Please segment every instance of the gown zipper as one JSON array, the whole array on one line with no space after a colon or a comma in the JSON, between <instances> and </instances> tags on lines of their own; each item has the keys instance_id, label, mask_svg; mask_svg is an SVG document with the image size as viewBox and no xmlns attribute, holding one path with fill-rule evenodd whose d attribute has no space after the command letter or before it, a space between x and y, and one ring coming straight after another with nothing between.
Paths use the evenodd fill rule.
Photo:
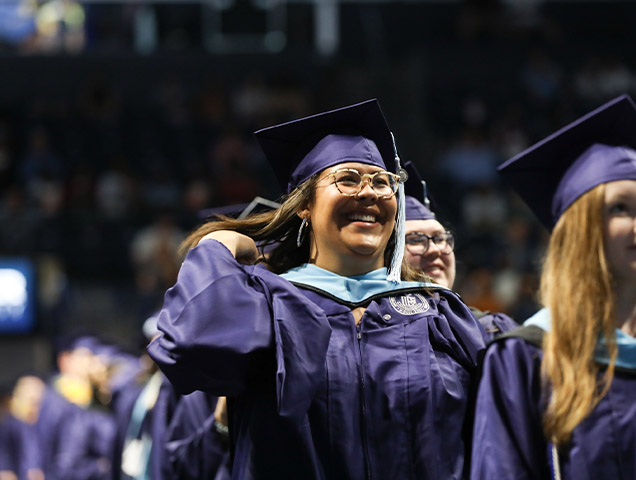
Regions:
<instances>
[{"instance_id":1,"label":"gown zipper","mask_svg":"<svg viewBox=\"0 0 636 480\"><path fill-rule=\"evenodd\" d=\"M363 361L362 346L361 344L362 334L361 330L362 318L356 326L356 331L359 359L359 370L361 390L360 394L362 415L361 422L361 429L362 443L364 458L366 478L372 480L371 471L369 463L369 455L367 437L367 420L365 392L365 375Z\"/></svg>"}]
</instances>

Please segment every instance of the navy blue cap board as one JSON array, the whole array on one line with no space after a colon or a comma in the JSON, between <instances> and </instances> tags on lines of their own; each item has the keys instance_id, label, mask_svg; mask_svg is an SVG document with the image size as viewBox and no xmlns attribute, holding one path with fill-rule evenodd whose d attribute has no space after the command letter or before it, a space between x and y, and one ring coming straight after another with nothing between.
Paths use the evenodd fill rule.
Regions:
<instances>
[{"instance_id":1,"label":"navy blue cap board","mask_svg":"<svg viewBox=\"0 0 636 480\"><path fill-rule=\"evenodd\" d=\"M224 206L205 209L198 212L198 217L201 219L209 219L213 220L216 215L223 215L235 218L244 218L253 213L257 213L278 208L280 204L274 201L258 196L256 196L251 202Z\"/></svg>"},{"instance_id":2,"label":"navy blue cap board","mask_svg":"<svg viewBox=\"0 0 636 480\"><path fill-rule=\"evenodd\" d=\"M423 220L436 219L436 215L431 209L430 201L426 183L421 177L419 172L411 160L404 162L404 168L408 174L408 179L405 185L405 191L406 195L405 202L405 220Z\"/></svg>"},{"instance_id":3,"label":"navy blue cap board","mask_svg":"<svg viewBox=\"0 0 636 480\"><path fill-rule=\"evenodd\" d=\"M562 214L580 196L600 184L623 179L636 180L636 106L628 95L622 95L610 101L566 126L502 164L498 169L500 173L525 202L547 229L551 231Z\"/></svg>"},{"instance_id":4,"label":"navy blue cap board","mask_svg":"<svg viewBox=\"0 0 636 480\"><path fill-rule=\"evenodd\" d=\"M376 98L363 102L262 129L254 133L284 192L289 193L315 174L329 167L346 162L355 162L377 166L401 176L402 181L406 181L407 174L401 167L393 137ZM390 282L399 282L399 278L404 248L404 187L402 182L398 190L398 216L396 222L396 244L387 277Z\"/></svg>"},{"instance_id":5,"label":"navy blue cap board","mask_svg":"<svg viewBox=\"0 0 636 480\"><path fill-rule=\"evenodd\" d=\"M357 104L321 113L256 131L255 135L269 162L283 190L288 193L313 175L331 166L349 161L377 165L397 174L397 168L392 136L384 116L376 99L371 99Z\"/></svg>"},{"instance_id":6,"label":"navy blue cap board","mask_svg":"<svg viewBox=\"0 0 636 480\"><path fill-rule=\"evenodd\" d=\"M259 213L274 210L280 207L280 203L258 196L256 196L251 202L204 209L198 213L199 218L203 220L212 221L218 220L218 216L222 215L238 219L244 218L253 213ZM258 245L265 253L276 247L276 243L265 243ZM148 319L152 320L152 316Z\"/></svg>"}]
</instances>

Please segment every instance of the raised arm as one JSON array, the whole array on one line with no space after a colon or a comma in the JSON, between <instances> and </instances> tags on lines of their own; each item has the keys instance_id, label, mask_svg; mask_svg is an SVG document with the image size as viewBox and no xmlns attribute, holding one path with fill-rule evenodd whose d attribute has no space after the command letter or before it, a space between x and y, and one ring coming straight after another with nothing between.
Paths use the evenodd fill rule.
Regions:
<instances>
[{"instance_id":1,"label":"raised arm","mask_svg":"<svg viewBox=\"0 0 636 480\"><path fill-rule=\"evenodd\" d=\"M157 324L162 334L148 346L149 353L180 393L188 393L194 390L204 390L219 394L237 394L245 388L251 355L269 348L272 344L272 317L270 295L259 276L253 275L254 267L247 267L239 264L232 254L239 252L239 242L230 245L232 252L222 243L213 239L206 239L189 252L180 270L176 284L166 292L163 306Z\"/></svg>"}]
</instances>

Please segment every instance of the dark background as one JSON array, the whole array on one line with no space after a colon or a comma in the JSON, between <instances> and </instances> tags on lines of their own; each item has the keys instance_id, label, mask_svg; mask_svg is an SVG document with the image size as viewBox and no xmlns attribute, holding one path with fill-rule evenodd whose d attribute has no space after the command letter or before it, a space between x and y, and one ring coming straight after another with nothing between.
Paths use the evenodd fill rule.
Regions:
<instances>
[{"instance_id":1,"label":"dark background","mask_svg":"<svg viewBox=\"0 0 636 480\"><path fill-rule=\"evenodd\" d=\"M376 97L394 133L402 159L414 160L427 180L440 218L457 236L458 277L455 287L469 304L507 312L521 322L538 308L534 294L546 233L497 176L495 166L570 121L616 95L634 91L636 3L629 1L501 1L321 2L299 1L78 2L56 0L33 2L6 1L0 5L0 256L32 259L37 271L37 325L29 334L0 336L2 375L8 377L29 368L47 372L58 337L79 329L91 330L134 350L142 347L141 323L160 306L164 292L174 281L179 262L174 250L183 237L201 221L197 213L205 208L250 201L257 194L274 200L280 193L251 133L258 128Z\"/></svg>"}]
</instances>

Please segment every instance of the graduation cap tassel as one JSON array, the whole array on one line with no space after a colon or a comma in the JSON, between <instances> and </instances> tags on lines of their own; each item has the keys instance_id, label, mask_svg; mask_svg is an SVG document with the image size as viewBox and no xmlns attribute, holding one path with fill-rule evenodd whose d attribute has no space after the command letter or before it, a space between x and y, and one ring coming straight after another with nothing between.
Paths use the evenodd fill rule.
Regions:
<instances>
[{"instance_id":1,"label":"graduation cap tassel","mask_svg":"<svg viewBox=\"0 0 636 480\"><path fill-rule=\"evenodd\" d=\"M397 194L398 208L398 213L395 228L396 240L395 245L387 275L387 280L398 284L401 280L401 268L404 254L405 244L405 202L404 183L407 178L406 171L402 169L393 134L391 133L395 158L396 172L403 180L399 185Z\"/></svg>"},{"instance_id":2,"label":"graduation cap tassel","mask_svg":"<svg viewBox=\"0 0 636 480\"><path fill-rule=\"evenodd\" d=\"M426 208L430 209L430 201L427 194L427 188L426 181L422 180L421 183L422 183L423 193L423 204L424 204Z\"/></svg>"}]
</instances>

